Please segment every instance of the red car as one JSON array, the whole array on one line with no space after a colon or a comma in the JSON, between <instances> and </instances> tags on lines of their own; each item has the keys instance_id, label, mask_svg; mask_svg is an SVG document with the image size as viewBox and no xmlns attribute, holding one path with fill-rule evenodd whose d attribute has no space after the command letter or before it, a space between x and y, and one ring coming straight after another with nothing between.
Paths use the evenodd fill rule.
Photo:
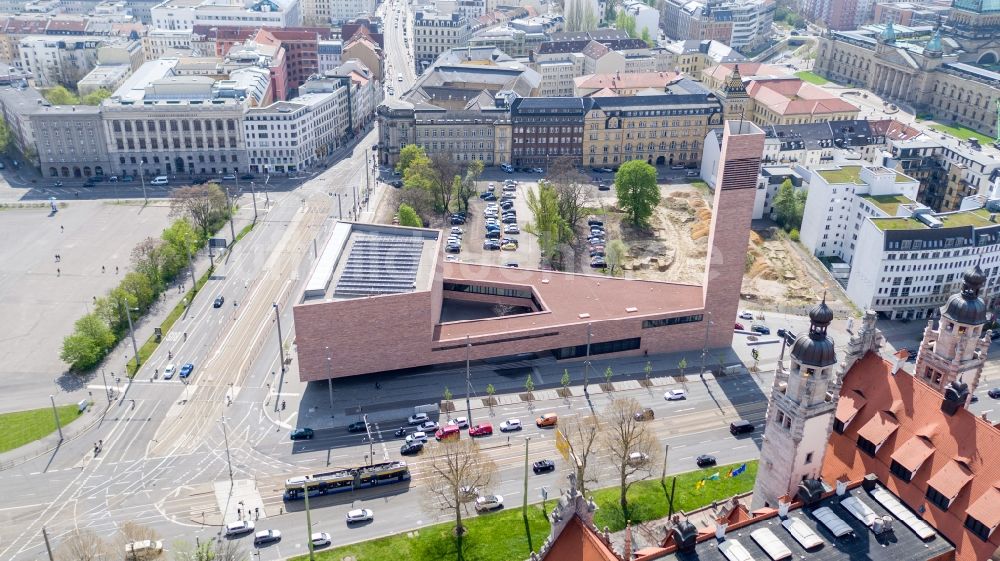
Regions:
<instances>
[{"instance_id":1,"label":"red car","mask_svg":"<svg viewBox=\"0 0 1000 561\"><path fill-rule=\"evenodd\" d=\"M736 322L734 326L734 329L737 330L744 330L744 327L742 323Z\"/></svg>"},{"instance_id":2,"label":"red car","mask_svg":"<svg viewBox=\"0 0 1000 561\"><path fill-rule=\"evenodd\" d=\"M491 424L485 423L487 424L482 424L476 425L470 428L468 432L470 436L474 437L479 436L487 436L493 434L493 428Z\"/></svg>"}]
</instances>

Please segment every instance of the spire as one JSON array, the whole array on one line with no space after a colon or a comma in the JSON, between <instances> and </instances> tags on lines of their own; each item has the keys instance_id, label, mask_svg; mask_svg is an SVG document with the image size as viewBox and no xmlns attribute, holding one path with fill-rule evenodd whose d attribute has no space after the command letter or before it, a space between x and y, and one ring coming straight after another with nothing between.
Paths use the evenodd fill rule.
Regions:
<instances>
[{"instance_id":1,"label":"spire","mask_svg":"<svg viewBox=\"0 0 1000 561\"><path fill-rule=\"evenodd\" d=\"M969 325L979 325L986 322L986 307L979 295L981 289L986 281L986 277L978 264L963 274L963 287L960 294L953 295L949 300L943 310L942 315L958 323Z\"/></svg>"},{"instance_id":2,"label":"spire","mask_svg":"<svg viewBox=\"0 0 1000 561\"><path fill-rule=\"evenodd\" d=\"M883 42L889 44L896 42L896 36L893 24L891 19L886 25L881 34L880 37Z\"/></svg>"},{"instance_id":3,"label":"spire","mask_svg":"<svg viewBox=\"0 0 1000 561\"><path fill-rule=\"evenodd\" d=\"M738 65L734 65L733 70L727 78L723 86L723 91L727 93L744 93L746 91Z\"/></svg>"},{"instance_id":4,"label":"spire","mask_svg":"<svg viewBox=\"0 0 1000 561\"><path fill-rule=\"evenodd\" d=\"M827 335L827 329L834 318L833 312L826 303L824 292L823 300L809 311L810 325L808 334L800 336L796 339L791 351L791 358L801 364L816 367L825 367L837 362L833 341Z\"/></svg>"}]
</instances>

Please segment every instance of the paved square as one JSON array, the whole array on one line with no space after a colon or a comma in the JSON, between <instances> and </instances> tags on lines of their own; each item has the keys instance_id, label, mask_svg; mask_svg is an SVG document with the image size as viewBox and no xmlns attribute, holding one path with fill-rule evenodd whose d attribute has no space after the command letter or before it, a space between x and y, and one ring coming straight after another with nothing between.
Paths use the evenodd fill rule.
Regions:
<instances>
[{"instance_id":1,"label":"paved square","mask_svg":"<svg viewBox=\"0 0 1000 561\"><path fill-rule=\"evenodd\" d=\"M59 357L62 339L71 332L75 321L90 310L94 296L103 296L120 281L129 269L131 249L147 236L157 237L170 222L168 202L153 202L144 208L140 202L71 201L53 215L48 207L20 209L0 208L0 319L0 379L5 389L0 411L34 408L48 405L48 394L55 394L58 403L75 401L80 395L59 397L58 393L75 388L68 384L60 385L66 367Z\"/></svg>"}]
</instances>

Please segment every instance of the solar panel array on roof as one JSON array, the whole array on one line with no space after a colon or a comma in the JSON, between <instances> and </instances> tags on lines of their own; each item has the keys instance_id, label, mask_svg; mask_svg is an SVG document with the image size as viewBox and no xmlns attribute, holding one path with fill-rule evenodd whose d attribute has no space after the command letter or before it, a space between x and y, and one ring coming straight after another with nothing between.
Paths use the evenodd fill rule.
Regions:
<instances>
[{"instance_id":1,"label":"solar panel array on roof","mask_svg":"<svg viewBox=\"0 0 1000 561\"><path fill-rule=\"evenodd\" d=\"M822 507L813 511L813 515L829 530L837 537L841 537L846 535L852 533L852 528L838 516L828 507Z\"/></svg>"},{"instance_id":2,"label":"solar panel array on roof","mask_svg":"<svg viewBox=\"0 0 1000 561\"><path fill-rule=\"evenodd\" d=\"M935 530L900 501L890 492L880 486L876 486L870 493L882 506L894 516L900 520L922 539L927 540L935 536Z\"/></svg>"},{"instance_id":3,"label":"solar panel array on roof","mask_svg":"<svg viewBox=\"0 0 1000 561\"><path fill-rule=\"evenodd\" d=\"M347 262L335 290L335 295L343 297L353 297L401 293L415 290L415 281L423 247L423 240L419 238L366 234L356 234Z\"/></svg>"}]
</instances>

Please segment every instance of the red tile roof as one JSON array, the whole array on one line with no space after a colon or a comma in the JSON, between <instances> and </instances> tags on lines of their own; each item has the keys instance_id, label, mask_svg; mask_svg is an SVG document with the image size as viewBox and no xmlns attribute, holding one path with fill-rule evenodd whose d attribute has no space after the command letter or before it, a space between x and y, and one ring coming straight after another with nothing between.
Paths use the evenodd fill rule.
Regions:
<instances>
[{"instance_id":1,"label":"red tile roof","mask_svg":"<svg viewBox=\"0 0 1000 561\"><path fill-rule=\"evenodd\" d=\"M942 394L927 384L903 372L893 375L894 364L870 353L854 365L844 378L841 396L851 395L859 389L867 401L843 434L833 433L830 438L822 472L826 481L847 480L856 481L873 472L885 486L955 545L957 561L978 561L988 559L1000 548L1000 532L993 532L985 542L964 526L967 512L985 525L995 524L1000 518L1000 503L996 488L1000 479L1000 430L962 407L951 417L941 411ZM917 435L927 436L934 450L907 482L890 473L891 459ZM873 457L858 449L857 434L875 418L877 426L884 426L885 412L893 409L894 403L897 428ZM932 481L952 492L957 484L960 490L946 511L926 500L927 489ZM959 459L968 464L964 467L958 463Z\"/></svg>"},{"instance_id":2,"label":"red tile roof","mask_svg":"<svg viewBox=\"0 0 1000 561\"><path fill-rule=\"evenodd\" d=\"M543 557L544 561L621 561L607 545L591 530L585 526L578 517L574 515L553 542L551 548Z\"/></svg>"},{"instance_id":3,"label":"red tile roof","mask_svg":"<svg viewBox=\"0 0 1000 561\"><path fill-rule=\"evenodd\" d=\"M860 111L857 107L818 87L793 77L785 78L767 78L760 80L750 80L747 85L747 93L757 103L765 106L772 111L779 115L792 115L855 112Z\"/></svg>"},{"instance_id":4,"label":"red tile roof","mask_svg":"<svg viewBox=\"0 0 1000 561\"><path fill-rule=\"evenodd\" d=\"M846 426L851 422L863 405L867 402L860 394L852 393L841 396L838 401L835 418Z\"/></svg>"},{"instance_id":5,"label":"red tile roof","mask_svg":"<svg viewBox=\"0 0 1000 561\"><path fill-rule=\"evenodd\" d=\"M885 441L898 427L896 421L888 414L880 411L878 414L870 418L868 422L858 431L858 436L862 437L872 443L877 447L882 445Z\"/></svg>"},{"instance_id":6,"label":"red tile roof","mask_svg":"<svg viewBox=\"0 0 1000 561\"><path fill-rule=\"evenodd\" d=\"M973 475L969 470L956 461L953 460L946 463L943 467L933 474L931 478L927 481L928 486L932 487L947 498L953 500L961 491L964 486L972 479Z\"/></svg>"},{"instance_id":7,"label":"red tile roof","mask_svg":"<svg viewBox=\"0 0 1000 561\"><path fill-rule=\"evenodd\" d=\"M917 471L930 455L934 452L934 448L925 437L919 436L913 436L901 446L892 454L891 459L895 461L912 473Z\"/></svg>"}]
</instances>

